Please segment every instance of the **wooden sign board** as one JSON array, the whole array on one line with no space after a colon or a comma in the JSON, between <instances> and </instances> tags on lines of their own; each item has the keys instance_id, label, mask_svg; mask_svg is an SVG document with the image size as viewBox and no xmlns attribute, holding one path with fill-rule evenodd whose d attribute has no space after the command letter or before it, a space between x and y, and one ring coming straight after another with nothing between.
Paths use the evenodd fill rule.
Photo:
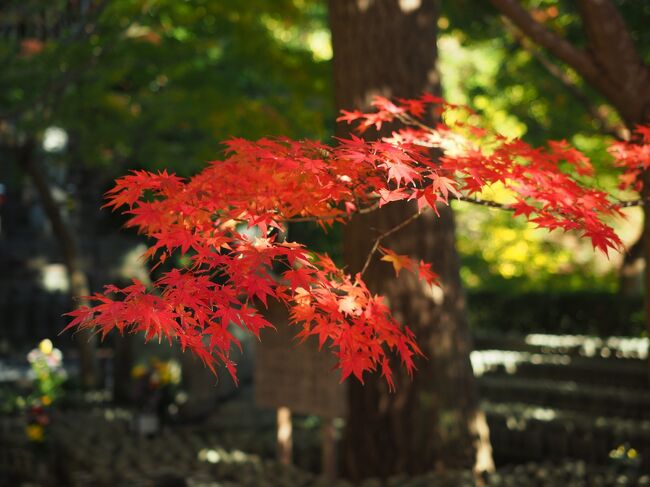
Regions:
<instances>
[{"instance_id":1,"label":"wooden sign board","mask_svg":"<svg viewBox=\"0 0 650 487\"><path fill-rule=\"evenodd\" d=\"M318 350L318 340L315 336L301 344L293 337L301 330L289 326L286 311L269 303L269 312L263 314L276 326L277 330L263 330L255 354L254 387L256 404L261 407L278 408L286 407L295 412L316 415L326 418L345 417L346 383L340 384L340 371L334 368L337 360L328 349Z\"/></svg>"}]
</instances>

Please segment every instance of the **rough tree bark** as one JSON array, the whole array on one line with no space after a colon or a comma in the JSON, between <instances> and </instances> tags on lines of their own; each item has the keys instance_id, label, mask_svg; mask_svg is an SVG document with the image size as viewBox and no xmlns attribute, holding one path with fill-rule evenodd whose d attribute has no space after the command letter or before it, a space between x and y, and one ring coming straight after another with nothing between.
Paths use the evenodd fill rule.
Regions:
<instances>
[{"instance_id":1,"label":"rough tree bark","mask_svg":"<svg viewBox=\"0 0 650 487\"><path fill-rule=\"evenodd\" d=\"M74 236L62 216L58 205L54 199L44 174L35 161L34 146L33 142L28 141L18 149L18 156L20 165L29 177L33 184L38 194L55 236L61 248L63 260L68 276L71 294L75 308L90 304L84 297L90 295L88 281L80 262L79 253ZM75 333L75 339L80 356L80 372L82 384L89 389L97 385L95 354L95 340L91 332L85 331Z\"/></svg>"},{"instance_id":2,"label":"rough tree bark","mask_svg":"<svg viewBox=\"0 0 650 487\"><path fill-rule=\"evenodd\" d=\"M575 70L584 80L601 93L618 112L627 129L632 131L636 125L650 124L650 66L643 62L635 47L633 39L620 13L611 0L576 0L587 44L584 49L574 45L533 18L530 12L523 8L519 0L490 0L495 7L527 36L557 58ZM646 329L650 335L650 274L647 263L644 275L644 305ZM643 235L650 235L650 203L643 206L644 216L644 224ZM641 238L640 244L645 262L650 262L650 238ZM646 201L650 200L650 171L643 174L644 186L642 197ZM626 264L635 260L630 257L626 260Z\"/></svg>"},{"instance_id":3,"label":"rough tree bark","mask_svg":"<svg viewBox=\"0 0 650 487\"><path fill-rule=\"evenodd\" d=\"M382 244L399 253L432 262L434 268L441 276L442 288L435 291L403 273L396 281L391 266L375 262L369 267L365 278L372 290L386 296L397 318L412 327L427 358L418 362L418 370L412 381L403 375L396 378L397 392L390 395L383 380L377 376L366 377L365 386L350 380L349 412L344 441L344 467L348 476L355 479L371 476L385 477L397 473L417 473L440 467L477 466L480 470L493 468L487 423L478 406L476 386L469 358L472 345L465 314L465 300L459 277L459 263L455 248L454 223L451 209L443 207L440 218L422 217ZM367 107L373 95L415 97L426 91L439 94L440 86L437 68L436 25L438 10L435 2L384 0L331 0L329 4L334 54L334 83L337 108ZM350 272L358 272L362 267L375 236L399 223L415 212L414 205L393 205L359 217L346 227L344 240L346 263ZM339 127L340 136L348 131L349 127Z\"/></svg>"}]
</instances>

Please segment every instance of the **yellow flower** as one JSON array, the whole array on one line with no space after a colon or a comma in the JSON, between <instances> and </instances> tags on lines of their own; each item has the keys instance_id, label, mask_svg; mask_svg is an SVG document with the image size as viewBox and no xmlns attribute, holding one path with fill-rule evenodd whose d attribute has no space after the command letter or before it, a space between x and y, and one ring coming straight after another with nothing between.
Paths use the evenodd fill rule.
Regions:
<instances>
[{"instance_id":1,"label":"yellow flower","mask_svg":"<svg viewBox=\"0 0 650 487\"><path fill-rule=\"evenodd\" d=\"M36 424L26 425L26 433L28 437L31 441L39 442L43 441L44 437L44 428L40 425Z\"/></svg>"},{"instance_id":2,"label":"yellow flower","mask_svg":"<svg viewBox=\"0 0 650 487\"><path fill-rule=\"evenodd\" d=\"M132 377L137 378L144 376L146 372L146 370L145 366L141 365L137 365L132 368L131 375Z\"/></svg>"},{"instance_id":3,"label":"yellow flower","mask_svg":"<svg viewBox=\"0 0 650 487\"><path fill-rule=\"evenodd\" d=\"M38 347L41 352L46 355L48 355L52 353L53 349L53 344L51 340L49 339L45 339L40 342Z\"/></svg>"},{"instance_id":4,"label":"yellow flower","mask_svg":"<svg viewBox=\"0 0 650 487\"><path fill-rule=\"evenodd\" d=\"M48 395L44 395L41 399L41 403L45 406L49 406L52 402L52 400Z\"/></svg>"}]
</instances>

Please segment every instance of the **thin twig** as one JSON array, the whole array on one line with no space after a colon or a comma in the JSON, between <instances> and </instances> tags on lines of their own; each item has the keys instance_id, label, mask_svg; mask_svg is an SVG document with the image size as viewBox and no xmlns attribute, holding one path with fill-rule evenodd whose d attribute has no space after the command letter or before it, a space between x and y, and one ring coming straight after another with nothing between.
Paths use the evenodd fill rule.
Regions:
<instances>
[{"instance_id":1,"label":"thin twig","mask_svg":"<svg viewBox=\"0 0 650 487\"><path fill-rule=\"evenodd\" d=\"M464 196L459 196L458 200L478 205L509 211L515 211L512 205L486 200ZM642 206L647 203L650 199L644 199L631 200L618 200L613 206L616 208L624 208Z\"/></svg>"},{"instance_id":2,"label":"thin twig","mask_svg":"<svg viewBox=\"0 0 650 487\"><path fill-rule=\"evenodd\" d=\"M336 214L316 216L296 217L289 218L279 221L285 223L312 222L316 222L340 219L340 218L349 219L352 215L357 214L365 214L373 212L379 208L379 201L368 207L362 208L349 214Z\"/></svg>"},{"instance_id":3,"label":"thin twig","mask_svg":"<svg viewBox=\"0 0 650 487\"><path fill-rule=\"evenodd\" d=\"M642 206L649 200L643 199L639 199L635 200L626 200L628 201L619 200L619 201L615 206L619 208L626 208L631 207Z\"/></svg>"},{"instance_id":4,"label":"thin twig","mask_svg":"<svg viewBox=\"0 0 650 487\"><path fill-rule=\"evenodd\" d=\"M376 238L363 266L359 274L363 275L369 266L372 258L378 249L380 244L382 240L395 233L408 225L424 213L419 211L418 211L394 227L388 230L380 235Z\"/></svg>"},{"instance_id":5,"label":"thin twig","mask_svg":"<svg viewBox=\"0 0 650 487\"><path fill-rule=\"evenodd\" d=\"M513 211L515 210L511 205L488 200L484 200L477 197L470 197L460 195L462 196L457 197L458 200L482 206L499 209L507 211Z\"/></svg>"},{"instance_id":6,"label":"thin twig","mask_svg":"<svg viewBox=\"0 0 650 487\"><path fill-rule=\"evenodd\" d=\"M436 130L406 113L399 113L394 116L403 123L408 126L408 125L415 126L425 131L432 133L436 133Z\"/></svg>"}]
</instances>

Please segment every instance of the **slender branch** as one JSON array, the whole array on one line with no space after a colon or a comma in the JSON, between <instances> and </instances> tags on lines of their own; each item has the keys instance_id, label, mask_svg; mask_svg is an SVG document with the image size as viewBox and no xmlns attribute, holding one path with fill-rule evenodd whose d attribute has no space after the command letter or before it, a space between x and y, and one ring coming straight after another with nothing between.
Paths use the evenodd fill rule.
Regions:
<instances>
[{"instance_id":1,"label":"slender branch","mask_svg":"<svg viewBox=\"0 0 650 487\"><path fill-rule=\"evenodd\" d=\"M580 14L582 26L588 41L590 52L598 53L598 66L614 82L620 87L629 89L638 88L635 81L639 81L640 76L645 76L647 82L647 69L640 57L631 34L617 7L611 0L577 0L576 4Z\"/></svg>"},{"instance_id":2,"label":"slender branch","mask_svg":"<svg viewBox=\"0 0 650 487\"><path fill-rule=\"evenodd\" d=\"M615 207L620 208L627 208L631 207L644 206L648 200L649 199L640 198L642 199L632 200L619 200Z\"/></svg>"},{"instance_id":3,"label":"slender branch","mask_svg":"<svg viewBox=\"0 0 650 487\"><path fill-rule=\"evenodd\" d=\"M522 6L518 0L490 0L493 5L505 16L511 20L526 36L541 46L547 49L555 56L576 70L582 75L591 80L598 77L598 69L588 54L584 51L577 48L565 39L548 29L542 24L534 19L528 11Z\"/></svg>"},{"instance_id":4,"label":"slender branch","mask_svg":"<svg viewBox=\"0 0 650 487\"><path fill-rule=\"evenodd\" d=\"M332 214L330 215L313 216L299 217L294 217L282 220L280 221L283 223L316 222L339 219L341 218L348 219L351 217L347 214ZM362 208L352 213L353 214L366 214L375 211L379 208L379 201L368 207Z\"/></svg>"},{"instance_id":5,"label":"slender branch","mask_svg":"<svg viewBox=\"0 0 650 487\"><path fill-rule=\"evenodd\" d=\"M508 211L514 211L515 209L511 205L473 197L461 196L457 200L477 205ZM612 206L615 208L624 208L642 206L646 204L646 202L650 202L650 198L642 198L634 200L619 200Z\"/></svg>"},{"instance_id":6,"label":"slender branch","mask_svg":"<svg viewBox=\"0 0 650 487\"><path fill-rule=\"evenodd\" d=\"M568 92L579 102L583 105L591 117L597 122L600 131L621 141L626 140L626 131L624 127L619 124L613 125L593 103L590 99L559 65L553 62L539 50L534 48L526 42L521 33L516 30L509 21L505 21L506 29L510 31L514 38L516 44L527 52L552 76L561 83Z\"/></svg>"},{"instance_id":7,"label":"slender branch","mask_svg":"<svg viewBox=\"0 0 650 487\"><path fill-rule=\"evenodd\" d=\"M645 123L649 120L648 111L650 104L650 67L641 57L635 46L634 40L617 6L610 0L577 0L576 4L580 14L582 26L588 42L588 50L597 63L599 75L590 82L607 96L618 109L627 126L631 128L638 123Z\"/></svg>"},{"instance_id":8,"label":"slender branch","mask_svg":"<svg viewBox=\"0 0 650 487\"><path fill-rule=\"evenodd\" d=\"M368 255L364 264L360 272L362 276L367 270L374 255L377 251L381 242L386 238L402 229L421 216L424 212L418 211L397 225L379 235L375 240Z\"/></svg>"},{"instance_id":9,"label":"slender branch","mask_svg":"<svg viewBox=\"0 0 650 487\"><path fill-rule=\"evenodd\" d=\"M457 198L458 200L473 204L487 207L491 208L500 209L506 211L514 211L514 209L511 205L503 203L499 203L494 201L486 200L476 197L470 197L461 195Z\"/></svg>"},{"instance_id":10,"label":"slender branch","mask_svg":"<svg viewBox=\"0 0 650 487\"><path fill-rule=\"evenodd\" d=\"M319 222L330 221L342 218L348 216L340 214L335 215L334 214L330 215L317 216L309 217L311 216L305 217L296 217L278 221L284 223L292 223L315 222Z\"/></svg>"},{"instance_id":11,"label":"slender branch","mask_svg":"<svg viewBox=\"0 0 650 487\"><path fill-rule=\"evenodd\" d=\"M395 117L400 121L406 125L416 126L421 129L435 134L436 130L406 113L398 113Z\"/></svg>"}]
</instances>

